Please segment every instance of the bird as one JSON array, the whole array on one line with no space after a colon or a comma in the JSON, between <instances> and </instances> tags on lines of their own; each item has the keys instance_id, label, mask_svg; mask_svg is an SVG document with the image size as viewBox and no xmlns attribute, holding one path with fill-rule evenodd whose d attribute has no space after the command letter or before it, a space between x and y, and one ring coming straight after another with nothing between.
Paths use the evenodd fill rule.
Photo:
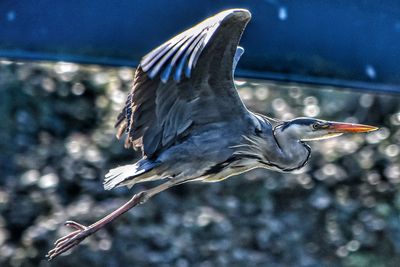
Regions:
<instances>
[{"instance_id":1,"label":"bird","mask_svg":"<svg viewBox=\"0 0 400 267\"><path fill-rule=\"evenodd\" d=\"M151 197L173 186L195 181L206 182L217 182L256 168L261 168L283 172L289 172L302 168L310 158L311 148L306 142L331 138L347 133L359 133L377 130L375 126L330 121L304 117L287 120L274 119L248 110L241 99L234 84L234 71L244 50L239 44L243 31L251 18L251 13L244 9L229 9L212 16L169 40L145 55L136 69L132 88L115 125L117 129L117 139L125 136L124 147L142 149L142 158L136 162L112 169L105 175L104 188L108 190L123 186L130 188L139 183L159 180L164 182L144 191L135 194L129 201L107 216L89 226L68 220L65 225L76 230L55 241L55 247L46 255L51 260L70 249L132 208L147 201Z\"/></svg>"}]
</instances>

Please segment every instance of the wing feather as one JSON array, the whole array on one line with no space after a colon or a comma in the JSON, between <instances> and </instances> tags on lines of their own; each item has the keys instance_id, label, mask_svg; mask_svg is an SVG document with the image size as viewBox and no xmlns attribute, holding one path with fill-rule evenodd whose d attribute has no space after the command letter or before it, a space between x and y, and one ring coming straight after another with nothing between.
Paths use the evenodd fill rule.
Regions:
<instances>
[{"instance_id":1,"label":"wing feather","mask_svg":"<svg viewBox=\"0 0 400 267\"><path fill-rule=\"evenodd\" d=\"M202 39L206 33L204 30L202 33L197 36L194 37L196 37L194 40L185 52L180 62L176 68L174 76L174 80L178 82L181 80L182 76L182 72L185 66L190 55L193 50Z\"/></svg>"},{"instance_id":2,"label":"wing feather","mask_svg":"<svg viewBox=\"0 0 400 267\"><path fill-rule=\"evenodd\" d=\"M184 37L172 47L163 56L157 63L156 65L151 68L151 70L148 75L151 78L158 74L162 67L164 67L166 62L174 55L176 54L176 53L184 42L187 40L187 37Z\"/></svg>"},{"instance_id":3,"label":"wing feather","mask_svg":"<svg viewBox=\"0 0 400 267\"><path fill-rule=\"evenodd\" d=\"M155 63L176 45L179 41L185 37L185 36L181 34L173 38L169 41L163 44L148 54L142 59L141 64L143 70L147 72Z\"/></svg>"},{"instance_id":4,"label":"wing feather","mask_svg":"<svg viewBox=\"0 0 400 267\"><path fill-rule=\"evenodd\" d=\"M211 123L230 120L234 121L243 120L248 116L248 112L237 93L236 88L234 87L232 71L238 59L236 52L238 43L245 27L250 18L250 14L247 10L234 9L221 12L178 35L155 49L145 56L136 70L133 88L127 99L125 107L117 118L118 136L124 131L128 133L125 146L142 147L144 155L150 158L155 157L174 143L180 141L183 136L188 136L192 133Z\"/></svg>"}]
</instances>

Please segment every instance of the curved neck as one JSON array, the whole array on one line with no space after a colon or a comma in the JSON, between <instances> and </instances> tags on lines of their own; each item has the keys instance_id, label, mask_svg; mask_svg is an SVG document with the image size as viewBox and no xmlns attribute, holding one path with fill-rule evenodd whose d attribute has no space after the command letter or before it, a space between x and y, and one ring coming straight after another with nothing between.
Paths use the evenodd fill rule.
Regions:
<instances>
[{"instance_id":1,"label":"curved neck","mask_svg":"<svg viewBox=\"0 0 400 267\"><path fill-rule=\"evenodd\" d=\"M298 169L304 166L307 162L310 156L311 152L310 147L296 138L284 131L274 128L273 134L277 143L278 149L280 153L280 157L277 158L277 164L282 170L287 171Z\"/></svg>"}]
</instances>

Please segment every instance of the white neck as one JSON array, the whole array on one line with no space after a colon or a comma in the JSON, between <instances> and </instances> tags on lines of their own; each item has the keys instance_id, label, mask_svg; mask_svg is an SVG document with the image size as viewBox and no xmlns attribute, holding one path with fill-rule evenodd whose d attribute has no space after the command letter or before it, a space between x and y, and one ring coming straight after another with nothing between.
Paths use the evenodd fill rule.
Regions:
<instances>
[{"instance_id":1,"label":"white neck","mask_svg":"<svg viewBox=\"0 0 400 267\"><path fill-rule=\"evenodd\" d=\"M281 130L281 128L276 128L274 131L274 135L278 145L280 151L280 156L278 159L277 165L281 167L283 170L287 171L297 169L303 167L307 161L310 155L310 149L307 145L291 135L287 132Z\"/></svg>"}]
</instances>

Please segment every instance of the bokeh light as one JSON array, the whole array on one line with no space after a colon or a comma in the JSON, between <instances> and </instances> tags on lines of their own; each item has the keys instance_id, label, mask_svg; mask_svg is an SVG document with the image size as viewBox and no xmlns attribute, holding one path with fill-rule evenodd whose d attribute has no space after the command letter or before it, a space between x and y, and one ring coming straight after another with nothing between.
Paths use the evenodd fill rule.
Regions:
<instances>
[{"instance_id":1,"label":"bokeh light","mask_svg":"<svg viewBox=\"0 0 400 267\"><path fill-rule=\"evenodd\" d=\"M264 170L255 170L219 183L183 185L161 194L142 206L136 208L87 240L67 256L61 257L53 263L57 266L132 266L235 266L364 266L370 262L377 266L398 266L389 264L400 262L400 107L400 95L375 95L347 90L289 83L242 79L235 82L241 96L250 110L280 119L287 120L302 116L316 117L329 120L365 123L380 126L379 131L361 135L344 135L334 139L310 143L313 151L311 159L306 167L294 173L283 174ZM84 223L91 223L118 207L135 192L154 184L140 185L131 190L123 188L105 192L102 187L102 178L108 169L137 160L141 155L140 151L126 150L115 137L114 123L132 83L134 70L129 68L111 68L79 65L65 62L51 63L35 63L0 61L0 114L3 128L0 132L0 165L1 169L0 190L0 266L48 266L44 256L55 240L70 231L61 225L69 218ZM373 74L369 65L365 72Z\"/></svg>"}]
</instances>

